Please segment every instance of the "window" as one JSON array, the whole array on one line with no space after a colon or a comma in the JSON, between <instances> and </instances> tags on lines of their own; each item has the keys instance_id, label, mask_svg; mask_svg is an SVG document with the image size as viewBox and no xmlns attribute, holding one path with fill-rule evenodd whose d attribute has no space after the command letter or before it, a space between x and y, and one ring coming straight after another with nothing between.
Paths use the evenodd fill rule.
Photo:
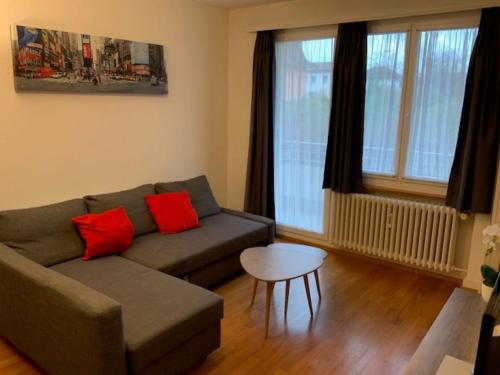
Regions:
<instances>
[{"instance_id":1,"label":"window","mask_svg":"<svg viewBox=\"0 0 500 375\"><path fill-rule=\"evenodd\" d=\"M406 167L406 177L424 180L447 182L454 156L463 101L466 78L470 56L477 32L475 28L426 31L419 32L419 40L417 64L415 72L408 153Z\"/></svg>"},{"instance_id":2,"label":"window","mask_svg":"<svg viewBox=\"0 0 500 375\"><path fill-rule=\"evenodd\" d=\"M363 150L363 169L368 187L442 196L445 192L455 152L469 60L477 33L478 15L469 14L445 18L437 17L414 19L410 23L382 22L373 24L368 38L364 141Z\"/></svg>"},{"instance_id":3,"label":"window","mask_svg":"<svg viewBox=\"0 0 500 375\"><path fill-rule=\"evenodd\" d=\"M388 33L386 34L368 35L367 64L367 75L364 128L363 167L363 172L395 176L396 175L398 144L399 124L404 73L407 33Z\"/></svg>"},{"instance_id":4,"label":"window","mask_svg":"<svg viewBox=\"0 0 500 375\"><path fill-rule=\"evenodd\" d=\"M363 171L367 177L369 186L397 188L402 186L405 191L422 191L422 186L436 185L437 194L444 192L435 184L447 184L455 152L469 60L477 33L478 16L465 16L461 18L432 17L432 21L416 20L399 28L395 22L386 24L390 31L384 32L384 23L377 23L368 38L364 141L363 154Z\"/></svg>"},{"instance_id":5,"label":"window","mask_svg":"<svg viewBox=\"0 0 500 375\"><path fill-rule=\"evenodd\" d=\"M325 197L322 186L331 102L331 81L334 45L333 30L326 36L293 36L288 39L286 34L276 42L276 84L275 107L275 196L276 218L277 224L309 232L324 233Z\"/></svg>"},{"instance_id":6,"label":"window","mask_svg":"<svg viewBox=\"0 0 500 375\"><path fill-rule=\"evenodd\" d=\"M419 194L440 197L444 196L455 150L469 60L477 33L479 12L444 16L417 17L400 21L370 22L369 28L366 71L367 75L363 142L363 170L368 188ZM280 230L286 234L328 239L327 223L330 195L322 190L322 184L331 105L331 92L335 38L335 28L311 30L290 30L276 33L276 72L274 153L276 221Z\"/></svg>"}]
</instances>

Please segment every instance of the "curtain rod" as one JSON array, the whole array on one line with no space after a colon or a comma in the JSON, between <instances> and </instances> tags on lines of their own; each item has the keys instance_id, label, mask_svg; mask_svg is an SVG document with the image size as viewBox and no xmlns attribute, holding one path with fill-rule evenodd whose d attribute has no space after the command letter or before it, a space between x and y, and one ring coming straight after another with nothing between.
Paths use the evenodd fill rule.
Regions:
<instances>
[{"instance_id":1,"label":"curtain rod","mask_svg":"<svg viewBox=\"0 0 500 375\"><path fill-rule=\"evenodd\" d=\"M477 3L463 6L451 6L425 11L418 13L410 12L393 14L381 16L377 16L362 18L341 18L326 22L315 23L287 24L270 27L253 27L248 30L249 33L256 33L260 31L284 30L335 25L342 23L369 21L377 21L425 16L429 16L448 13L460 13L470 11L480 11L481 9L496 6L500 6L500 1L495 1L490 5L483 5L478 7Z\"/></svg>"}]
</instances>

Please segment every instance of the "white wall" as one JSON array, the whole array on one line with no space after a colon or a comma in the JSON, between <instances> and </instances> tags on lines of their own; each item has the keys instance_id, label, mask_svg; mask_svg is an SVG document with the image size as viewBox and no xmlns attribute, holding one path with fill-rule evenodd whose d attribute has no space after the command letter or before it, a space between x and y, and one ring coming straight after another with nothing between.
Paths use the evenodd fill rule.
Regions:
<instances>
[{"instance_id":1,"label":"white wall","mask_svg":"<svg viewBox=\"0 0 500 375\"><path fill-rule=\"evenodd\" d=\"M383 19L467 10L496 5L500 5L500 0L423 0L417 1L403 0L353 0L349 1L339 0L297 0L295 1L229 11L228 84L228 146L227 171L228 187L227 198L228 206L238 209L243 208L249 136L252 72L252 60L255 35L254 31L262 29L271 29L294 28L354 21ZM467 282L469 286L477 286L480 282L479 270L477 266L482 260L482 249L480 242L480 232L490 219L490 215L484 215L475 223L475 218L469 218L467 222L461 223L456 260L459 267L469 268Z\"/></svg>"},{"instance_id":2,"label":"white wall","mask_svg":"<svg viewBox=\"0 0 500 375\"><path fill-rule=\"evenodd\" d=\"M190 177L200 174L207 174L219 201L224 204L226 198L227 32L227 11L190 0L49 0L1 0L0 8L0 209L15 208L49 203L90 193L108 192L156 181ZM13 23L156 43L166 46L167 68L169 79L169 96L44 94L34 93L16 93L14 89L10 43L10 27Z\"/></svg>"}]
</instances>

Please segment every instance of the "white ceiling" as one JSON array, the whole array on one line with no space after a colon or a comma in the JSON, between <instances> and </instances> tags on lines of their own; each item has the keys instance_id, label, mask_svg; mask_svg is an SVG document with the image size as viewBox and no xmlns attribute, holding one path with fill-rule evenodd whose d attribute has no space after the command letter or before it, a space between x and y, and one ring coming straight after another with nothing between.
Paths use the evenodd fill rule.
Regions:
<instances>
[{"instance_id":1,"label":"white ceiling","mask_svg":"<svg viewBox=\"0 0 500 375\"><path fill-rule=\"evenodd\" d=\"M198 0L198 1L210 4L215 6L224 8L229 9L234 9L252 6L268 4L282 2L291 1L293 0Z\"/></svg>"}]
</instances>

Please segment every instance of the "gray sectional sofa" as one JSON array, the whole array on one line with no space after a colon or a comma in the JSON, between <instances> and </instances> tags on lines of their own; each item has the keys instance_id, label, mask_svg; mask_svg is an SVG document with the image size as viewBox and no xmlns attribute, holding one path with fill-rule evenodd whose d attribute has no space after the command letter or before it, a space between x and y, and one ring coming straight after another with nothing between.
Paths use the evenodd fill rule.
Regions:
<instances>
[{"instance_id":1,"label":"gray sectional sofa","mask_svg":"<svg viewBox=\"0 0 500 375\"><path fill-rule=\"evenodd\" d=\"M201 176L194 179L173 183L149 184L125 191L91 196L42 207L0 212L0 334L50 374L84 374L88 375L135 374L176 374L184 372L220 346L220 321L223 316L223 300L207 288L240 271L239 254L245 248L274 241L274 221L262 217L218 207L205 177ZM70 218L91 212L100 212L120 205L124 206L136 230L134 241L126 253L83 261L84 245ZM172 235L160 235L144 200L144 195L187 189L200 218L202 227Z\"/></svg>"}]
</instances>

